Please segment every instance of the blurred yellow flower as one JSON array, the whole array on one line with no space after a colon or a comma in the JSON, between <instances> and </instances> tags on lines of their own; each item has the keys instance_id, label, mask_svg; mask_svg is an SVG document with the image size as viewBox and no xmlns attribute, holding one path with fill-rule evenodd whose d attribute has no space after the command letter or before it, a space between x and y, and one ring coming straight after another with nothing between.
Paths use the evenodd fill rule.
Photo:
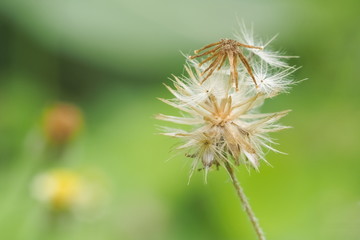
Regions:
<instances>
[{"instance_id":1,"label":"blurred yellow flower","mask_svg":"<svg viewBox=\"0 0 360 240\"><path fill-rule=\"evenodd\" d=\"M32 186L32 193L35 199L48 206L51 210L59 212L69 212L67 211L78 213L90 210L90 211L94 210L101 205L104 199L105 193L102 185L75 171L64 169L56 169L41 174L35 177Z\"/></svg>"}]
</instances>

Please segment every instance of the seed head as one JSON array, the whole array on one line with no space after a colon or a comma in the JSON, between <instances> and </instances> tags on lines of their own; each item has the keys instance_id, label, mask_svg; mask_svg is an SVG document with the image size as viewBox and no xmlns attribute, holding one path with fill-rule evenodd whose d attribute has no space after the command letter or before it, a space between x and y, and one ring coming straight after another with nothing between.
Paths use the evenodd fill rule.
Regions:
<instances>
[{"instance_id":1,"label":"seed head","mask_svg":"<svg viewBox=\"0 0 360 240\"><path fill-rule=\"evenodd\" d=\"M193 59L208 56L200 62L192 60L185 68L188 75L172 78L174 88L165 85L175 98L169 99L159 99L165 103L182 111L182 116L172 116L161 114L157 115L157 119L184 125L189 125L193 128L189 130L164 127L162 134L181 139L182 143L176 150L185 150L186 156L194 159L191 167L190 178L196 169L204 169L205 177L213 165L217 168L228 164L237 166L243 164L258 170L261 160L267 162L264 155L268 150L280 152L271 146L274 142L267 134L287 128L277 123L278 120L287 114L289 110L272 113L259 114L259 109L266 99L276 96L280 93L288 91L292 82L288 77L298 68L273 66L276 58L265 57L266 53L254 60L253 55L263 51L263 47L258 47L250 41L244 41L246 45L236 40L222 39L220 41L206 46L196 51L197 55L189 57ZM254 40L245 34L245 40ZM224 65L227 59L230 66ZM243 49L251 50L245 54ZM238 58L242 64L238 66Z\"/></svg>"}]
</instances>

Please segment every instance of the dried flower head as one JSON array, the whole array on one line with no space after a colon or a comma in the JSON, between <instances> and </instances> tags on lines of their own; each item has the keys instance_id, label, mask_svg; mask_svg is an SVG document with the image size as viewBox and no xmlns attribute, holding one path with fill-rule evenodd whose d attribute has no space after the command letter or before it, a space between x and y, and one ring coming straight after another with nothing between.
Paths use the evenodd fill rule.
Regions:
<instances>
[{"instance_id":1,"label":"dried flower head","mask_svg":"<svg viewBox=\"0 0 360 240\"><path fill-rule=\"evenodd\" d=\"M267 135L267 133L277 131L287 127L276 124L277 120L286 115L289 111L284 111L276 113L260 114L255 110L261 105L266 98L266 94L258 93L253 94L244 90L240 91L236 91L231 86L230 82L222 78L227 77L216 74L210 76L206 84L201 84L200 79L194 74L190 68L187 68L188 74L193 77L187 78L182 80L176 77L174 81L175 89L166 86L176 98L170 100L160 99L164 102L186 113L186 116L178 117L159 114L158 119L180 124L193 126L193 130L187 131L180 129L175 129L165 128L165 135L182 139L184 143L176 149L180 150L186 149L186 156L190 157L195 159L192 167L190 176L201 164L207 174L209 168L213 166L222 166L226 163L238 165L241 163L249 164L257 170L259 165L259 160L265 160L264 155L264 148L276 151L278 151L269 145L274 142ZM218 88L212 88L214 84Z\"/></svg>"},{"instance_id":2,"label":"dried flower head","mask_svg":"<svg viewBox=\"0 0 360 240\"><path fill-rule=\"evenodd\" d=\"M222 39L218 42L207 45L199 50L195 50L194 53L198 55L190 56L190 59L193 59L209 55L206 59L199 63L199 68L205 63L212 60L212 63L203 71L201 75L207 74L200 83L202 83L208 79L216 69L219 70L224 64L227 59L230 66L231 73L231 77L232 81L236 84L236 88L238 91L238 72L237 67L239 58L240 60L253 80L255 85L257 85L257 83L251 67L241 48L241 47L261 50L263 48L261 47L254 46L241 43L235 40L227 39ZM199 53L205 50L205 52Z\"/></svg>"},{"instance_id":3,"label":"dried flower head","mask_svg":"<svg viewBox=\"0 0 360 240\"><path fill-rule=\"evenodd\" d=\"M169 128L164 128L164 135L182 139L183 144L177 147L178 150L186 150L186 156L194 159L191 170L190 178L196 168L205 169L205 177L212 166L238 165L242 163L258 169L261 160L265 161L265 154L268 150L280 152L271 146L274 142L267 133L278 131L288 127L277 124L278 120L287 114L290 110L263 114L259 113L259 108L266 99L287 91L293 82L288 76L298 69L290 66L281 68L273 65L275 57L268 64L269 57L251 58L253 52L249 52L246 56L241 48L251 49L254 53L261 52L263 48L241 43L235 40L223 39L221 41L205 46L194 53L206 52L190 57L195 58L211 55L201 62L191 61L186 67L187 76L178 77L174 76L173 82L174 88L166 86L174 96L173 100L160 99L161 101L182 111L183 117L158 114L157 119L179 124L189 125L193 128L188 130ZM253 38L244 33L246 42L252 42ZM225 59L229 60L230 68L224 65ZM242 65L237 65L237 58L241 59ZM214 58L212 64L207 63ZM203 64L207 64L204 70ZM207 73L206 77L202 78Z\"/></svg>"},{"instance_id":4,"label":"dried flower head","mask_svg":"<svg viewBox=\"0 0 360 240\"><path fill-rule=\"evenodd\" d=\"M235 35L235 39L221 39L220 41L207 45L200 49L193 51L197 55L189 56L189 58L192 63L197 65L201 72L201 76L206 75L201 81L202 84L204 82L215 72L223 69L231 75L231 79L237 91L239 88L239 75L246 73L248 74L256 88L261 84L261 80L254 72L254 68L258 68L258 65L262 65L264 63L271 66L273 68L290 68L284 60L296 57L294 56L283 56L278 52L269 50L268 45L278 36L275 36L265 43L259 40L255 40L252 28L249 32L245 25L241 23L241 32ZM206 56L204 60L198 62L194 59ZM226 62L228 62L228 66L226 66Z\"/></svg>"}]
</instances>

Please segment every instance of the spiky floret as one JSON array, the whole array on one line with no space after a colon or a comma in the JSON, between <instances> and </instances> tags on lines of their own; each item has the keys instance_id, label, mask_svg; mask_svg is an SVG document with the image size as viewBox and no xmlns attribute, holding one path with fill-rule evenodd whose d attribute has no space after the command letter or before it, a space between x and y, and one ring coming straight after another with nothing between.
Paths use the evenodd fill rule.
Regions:
<instances>
[{"instance_id":1,"label":"spiky floret","mask_svg":"<svg viewBox=\"0 0 360 240\"><path fill-rule=\"evenodd\" d=\"M164 135L182 139L184 143L176 149L186 151L186 156L194 158L191 170L190 177L196 168L202 168L207 172L213 166L219 167L227 163L234 165L238 165L244 163L258 169L260 160L266 161L264 155L264 149L278 151L269 145L274 143L267 133L277 131L287 127L276 124L277 120L286 115L289 111L284 111L275 113L261 114L257 113L258 107L262 105L267 96L261 92L254 92L252 87L243 83L239 91L233 88L228 75L219 73L211 75L203 85L198 69L192 70L188 67L186 68L189 77L173 78L174 88L167 86L168 90L174 95L174 98L169 100L161 99L160 100L182 111L184 115L180 117L176 116L170 116L161 114L157 115L157 119L163 120L174 123L193 126L193 129L186 131L182 129L166 129Z\"/></svg>"}]
</instances>

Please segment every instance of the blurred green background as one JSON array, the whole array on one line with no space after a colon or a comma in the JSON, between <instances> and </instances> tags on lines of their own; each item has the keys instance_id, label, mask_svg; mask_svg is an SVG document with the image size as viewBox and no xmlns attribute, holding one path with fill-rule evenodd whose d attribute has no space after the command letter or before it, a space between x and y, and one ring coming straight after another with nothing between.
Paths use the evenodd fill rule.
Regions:
<instances>
[{"instance_id":1,"label":"blurred green background","mask_svg":"<svg viewBox=\"0 0 360 240\"><path fill-rule=\"evenodd\" d=\"M292 64L304 66L295 75L296 79L309 78L293 88L292 92L270 100L262 107L265 113L291 108L293 112L281 121L295 128L274 135L280 144L279 149L289 155L269 154L268 159L274 167L263 164L260 173L240 169L238 175L269 240L360 240L360 112L359 108L360 66L360 2L356 0L332 1L319 0L272 1L198 0L169 1L161 0L1 0L0 5L0 239L42 239L92 240L98 239L145 240L217 240L256 239L251 226L237 199L227 175L223 170L210 172L208 185L204 185L202 173L195 174L189 187L187 181L190 161L183 156L177 156L166 162L174 153L169 151L176 141L156 134L158 122L152 118L157 113L178 113L155 98L170 96L161 83L173 74L179 75L183 73L184 58L181 53L189 53L205 44L223 37L230 37L238 29L237 18L254 24L256 33L265 40L280 32L272 46L302 58L292 60ZM93 169L101 174L109 196L100 216L90 220L67 216L61 221L53 221L48 209L33 198L30 190L32 179L40 173L54 168ZM44 109L59 101L75 104L83 113L84 125L80 134L59 153L44 146L42 123Z\"/></svg>"}]
</instances>

